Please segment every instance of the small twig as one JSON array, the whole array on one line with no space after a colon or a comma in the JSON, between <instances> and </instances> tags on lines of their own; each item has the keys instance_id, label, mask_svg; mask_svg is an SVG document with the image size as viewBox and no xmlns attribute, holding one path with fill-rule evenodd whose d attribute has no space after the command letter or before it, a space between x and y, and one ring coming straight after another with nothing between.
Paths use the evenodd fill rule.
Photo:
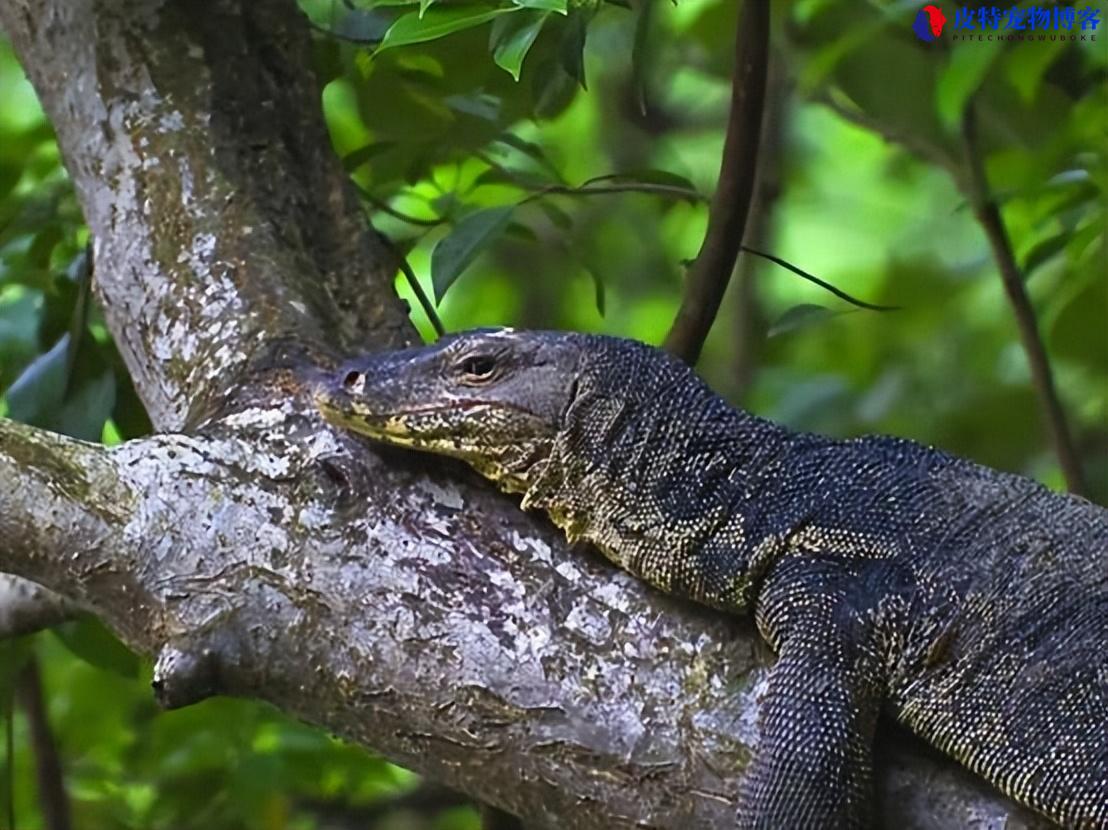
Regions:
<instances>
[{"instance_id":1,"label":"small twig","mask_svg":"<svg viewBox=\"0 0 1108 830\"><path fill-rule=\"evenodd\" d=\"M54 736L46 712L40 672L35 656L31 655L24 666L18 679L17 692L18 698L27 718L34 755L39 802L45 830L71 830L70 809L61 765Z\"/></svg>"},{"instance_id":2,"label":"small twig","mask_svg":"<svg viewBox=\"0 0 1108 830\"><path fill-rule=\"evenodd\" d=\"M366 189L354 182L355 188L361 197L375 209L387 214L392 217L409 224L426 227L435 227L444 223L446 219L439 217L432 219L425 219L411 216L394 208L386 202L376 197Z\"/></svg>"},{"instance_id":3,"label":"small twig","mask_svg":"<svg viewBox=\"0 0 1108 830\"><path fill-rule=\"evenodd\" d=\"M767 72L767 88L762 128L761 149L751 211L744 234L745 239L762 249L772 244L776 208L782 188L784 139L786 128L790 83L780 55L771 50ZM733 352L733 373L734 387L730 397L738 404L742 404L746 394L751 387L765 346L768 324L763 306L754 257L740 257L733 276L735 311L735 344Z\"/></svg>"},{"instance_id":4,"label":"small twig","mask_svg":"<svg viewBox=\"0 0 1108 830\"><path fill-rule=\"evenodd\" d=\"M770 261L823 288L834 295L859 308L876 311L889 311L898 310L900 306L890 306L874 304L857 299L833 285L807 272L779 257L743 245L739 247L743 251Z\"/></svg>"},{"instance_id":5,"label":"small twig","mask_svg":"<svg viewBox=\"0 0 1108 830\"><path fill-rule=\"evenodd\" d=\"M404 256L397 254L399 268L404 275L409 286L415 295L437 336L441 337L445 335L446 331L432 304Z\"/></svg>"},{"instance_id":6,"label":"small twig","mask_svg":"<svg viewBox=\"0 0 1108 830\"><path fill-rule=\"evenodd\" d=\"M377 236L385 249L394 259L395 266L404 276L437 336L442 337L446 331L432 304L407 261L406 257L398 250L392 240L377 231Z\"/></svg>"},{"instance_id":7,"label":"small twig","mask_svg":"<svg viewBox=\"0 0 1108 830\"><path fill-rule=\"evenodd\" d=\"M4 639L35 632L75 617L81 609L74 603L37 584L13 575L0 573L0 638Z\"/></svg>"},{"instance_id":8,"label":"small twig","mask_svg":"<svg viewBox=\"0 0 1108 830\"><path fill-rule=\"evenodd\" d=\"M695 363L717 313L739 251L753 195L765 93L769 48L770 0L746 0L736 41L736 59L732 85L732 98L718 184L709 209L708 227L700 250L688 273L682 303L664 343L666 349L691 364Z\"/></svg>"},{"instance_id":9,"label":"small twig","mask_svg":"<svg viewBox=\"0 0 1108 830\"><path fill-rule=\"evenodd\" d=\"M16 830L15 817L16 813L14 801L15 794L14 781L14 763L15 759L14 746L14 694L8 694L4 702L5 732L5 747L6 765L4 779L4 785L6 797L6 813L8 830Z\"/></svg>"},{"instance_id":10,"label":"small twig","mask_svg":"<svg viewBox=\"0 0 1108 830\"><path fill-rule=\"evenodd\" d=\"M1036 318L997 203L991 193L977 142L976 119L972 99L967 106L962 120L962 137L968 176L964 183L965 194L988 239L1004 288L1013 311L1023 348L1027 356L1033 385L1045 418L1051 441L1069 490L1082 495L1085 490L1083 474L1054 382L1049 360L1037 326Z\"/></svg>"}]
</instances>

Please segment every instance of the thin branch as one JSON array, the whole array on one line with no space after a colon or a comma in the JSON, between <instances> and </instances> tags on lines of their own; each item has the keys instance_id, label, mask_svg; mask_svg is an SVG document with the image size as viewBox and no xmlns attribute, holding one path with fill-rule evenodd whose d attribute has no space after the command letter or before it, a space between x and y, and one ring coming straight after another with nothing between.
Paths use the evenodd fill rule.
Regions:
<instances>
[{"instance_id":1,"label":"thin branch","mask_svg":"<svg viewBox=\"0 0 1108 830\"><path fill-rule=\"evenodd\" d=\"M109 454L102 447L0 418L0 538L0 569L40 584L85 607L86 602L103 600L103 589L95 590L96 597L85 596L86 589L116 570L121 563L113 560L123 529L134 509L135 494L122 479Z\"/></svg>"},{"instance_id":2,"label":"thin branch","mask_svg":"<svg viewBox=\"0 0 1108 830\"><path fill-rule=\"evenodd\" d=\"M36 657L31 655L20 674L16 691L18 700L27 718L34 756L39 805L46 830L70 830L71 826L69 802L65 787L64 777L55 739L47 715L40 671Z\"/></svg>"},{"instance_id":3,"label":"thin branch","mask_svg":"<svg viewBox=\"0 0 1108 830\"><path fill-rule=\"evenodd\" d=\"M354 182L354 187L362 199L370 204L373 208L405 223L423 227L436 227L447 221L440 216L433 219L426 219L415 217L400 211L383 200L376 197L367 189Z\"/></svg>"},{"instance_id":4,"label":"thin branch","mask_svg":"<svg viewBox=\"0 0 1108 830\"><path fill-rule=\"evenodd\" d=\"M767 69L767 85L758 168L751 210L744 234L745 240L760 248L772 247L773 227L777 205L782 189L784 139L791 86L780 54L772 50ZM735 305L735 344L733 356L734 401L741 404L754 379L765 343L768 326L760 295L758 283L759 270L754 257L740 257L733 277L736 289L733 293Z\"/></svg>"},{"instance_id":5,"label":"thin branch","mask_svg":"<svg viewBox=\"0 0 1108 830\"><path fill-rule=\"evenodd\" d=\"M31 633L50 627L73 617L81 610L76 604L39 585L24 579L6 574L0 574L0 639Z\"/></svg>"},{"instance_id":6,"label":"thin branch","mask_svg":"<svg viewBox=\"0 0 1108 830\"><path fill-rule=\"evenodd\" d=\"M1022 273L1016 261L1004 221L997 203L990 191L977 137L975 112L972 99L965 111L962 123L962 138L968 175L964 183L965 194L988 239L1008 299L1013 311L1023 348L1027 356L1033 386L1041 407L1053 448L1070 491L1084 495L1085 487L1083 473L1054 381L1048 357L1038 328L1034 310L1026 290Z\"/></svg>"},{"instance_id":7,"label":"thin branch","mask_svg":"<svg viewBox=\"0 0 1108 830\"><path fill-rule=\"evenodd\" d=\"M732 86L732 99L718 185L710 206L708 227L700 250L688 273L682 303L665 341L665 348L691 364L695 364L719 307L737 257L753 196L764 102L769 50L770 0L746 0L736 41L736 60Z\"/></svg>"},{"instance_id":8,"label":"thin branch","mask_svg":"<svg viewBox=\"0 0 1108 830\"><path fill-rule=\"evenodd\" d=\"M408 285L437 336L441 337L447 332L434 307L404 255L397 248L394 242L382 234L376 233L387 252L394 260L397 269L403 274Z\"/></svg>"},{"instance_id":9,"label":"thin branch","mask_svg":"<svg viewBox=\"0 0 1108 830\"><path fill-rule=\"evenodd\" d=\"M4 785L6 808L7 830L16 830L15 790L14 785L14 763L15 759L14 746L14 700L12 695L6 695L4 700L5 736L5 758Z\"/></svg>"},{"instance_id":10,"label":"thin branch","mask_svg":"<svg viewBox=\"0 0 1108 830\"><path fill-rule=\"evenodd\" d=\"M442 337L446 334L446 330L433 305L408 262L407 258L397 252L397 256L399 268L404 275L409 286L415 295L425 315L438 336Z\"/></svg>"},{"instance_id":11,"label":"thin branch","mask_svg":"<svg viewBox=\"0 0 1108 830\"><path fill-rule=\"evenodd\" d=\"M899 310L899 306L888 306L869 303L856 298L826 281L807 272L779 257L746 246L741 244L740 249L745 252L767 260L784 268L812 283L826 290L835 296L853 305L863 309L877 311L888 311Z\"/></svg>"}]
</instances>

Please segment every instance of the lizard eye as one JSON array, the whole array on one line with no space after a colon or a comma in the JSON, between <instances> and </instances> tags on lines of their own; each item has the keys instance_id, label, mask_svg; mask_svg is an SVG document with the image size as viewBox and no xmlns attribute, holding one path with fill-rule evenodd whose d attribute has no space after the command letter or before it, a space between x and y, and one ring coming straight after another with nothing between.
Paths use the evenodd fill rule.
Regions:
<instances>
[{"instance_id":1,"label":"lizard eye","mask_svg":"<svg viewBox=\"0 0 1108 830\"><path fill-rule=\"evenodd\" d=\"M463 359L459 365L460 372L464 375L466 380L473 381L488 381L492 376L497 368L495 359L488 355L473 355Z\"/></svg>"},{"instance_id":2,"label":"lizard eye","mask_svg":"<svg viewBox=\"0 0 1108 830\"><path fill-rule=\"evenodd\" d=\"M359 393L364 386L364 377L363 373L356 371L350 371L343 377L342 384L347 391L355 393Z\"/></svg>"}]
</instances>

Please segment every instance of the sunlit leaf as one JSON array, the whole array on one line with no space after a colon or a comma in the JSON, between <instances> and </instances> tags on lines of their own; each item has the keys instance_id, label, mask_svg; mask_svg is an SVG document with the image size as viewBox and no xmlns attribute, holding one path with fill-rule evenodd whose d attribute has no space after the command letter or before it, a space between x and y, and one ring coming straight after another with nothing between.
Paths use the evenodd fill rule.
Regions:
<instances>
[{"instance_id":1,"label":"sunlit leaf","mask_svg":"<svg viewBox=\"0 0 1108 830\"><path fill-rule=\"evenodd\" d=\"M957 125L960 121L967 101L977 91L991 67L1001 53L997 48L979 48L979 44L969 43L955 48L948 63L939 76L935 87L936 110L943 124L949 129Z\"/></svg>"},{"instance_id":2,"label":"sunlit leaf","mask_svg":"<svg viewBox=\"0 0 1108 830\"><path fill-rule=\"evenodd\" d=\"M432 281L436 302L440 302L453 283L491 241L501 234L508 225L514 210L514 206L503 206L475 212L462 219L451 233L436 244L431 256Z\"/></svg>"},{"instance_id":3,"label":"sunlit leaf","mask_svg":"<svg viewBox=\"0 0 1108 830\"><path fill-rule=\"evenodd\" d=\"M1034 49L1015 49L1009 50L1004 68L1004 73L1008 81L1019 94L1024 103L1031 103L1035 97L1046 71L1067 45L1063 39L1036 44Z\"/></svg>"},{"instance_id":4,"label":"sunlit leaf","mask_svg":"<svg viewBox=\"0 0 1108 830\"><path fill-rule=\"evenodd\" d=\"M484 24L502 15L518 11L521 7L516 6L499 9L491 9L481 6L473 7L431 8L424 14L416 11L403 15L389 28L377 50L377 54L389 48L436 40L451 34Z\"/></svg>"},{"instance_id":5,"label":"sunlit leaf","mask_svg":"<svg viewBox=\"0 0 1108 830\"><path fill-rule=\"evenodd\" d=\"M536 9L567 14L567 0L511 0L518 6L531 9Z\"/></svg>"}]
</instances>

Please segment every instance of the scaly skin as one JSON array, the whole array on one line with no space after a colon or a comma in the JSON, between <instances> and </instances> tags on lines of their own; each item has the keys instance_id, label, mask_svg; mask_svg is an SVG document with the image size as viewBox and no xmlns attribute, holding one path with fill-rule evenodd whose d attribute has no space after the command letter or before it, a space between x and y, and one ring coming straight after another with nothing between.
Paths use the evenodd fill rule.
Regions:
<instances>
[{"instance_id":1,"label":"scaly skin","mask_svg":"<svg viewBox=\"0 0 1108 830\"><path fill-rule=\"evenodd\" d=\"M1108 818L1108 511L1076 497L1052 493L1036 483L902 440L875 436L845 441L794 433L728 406L686 367L659 351L631 341L576 333L472 331L427 347L380 355L347 365L318 389L317 404L330 421L382 441L464 459L507 491L523 493L523 506L541 508L574 540L587 539L618 564L660 589L732 612L754 611L759 628L779 656L771 674L758 751L744 782L738 828L865 828L871 815L871 748L878 711L885 708L911 729L1011 795L1069 828L1106 830Z\"/></svg>"}]
</instances>

